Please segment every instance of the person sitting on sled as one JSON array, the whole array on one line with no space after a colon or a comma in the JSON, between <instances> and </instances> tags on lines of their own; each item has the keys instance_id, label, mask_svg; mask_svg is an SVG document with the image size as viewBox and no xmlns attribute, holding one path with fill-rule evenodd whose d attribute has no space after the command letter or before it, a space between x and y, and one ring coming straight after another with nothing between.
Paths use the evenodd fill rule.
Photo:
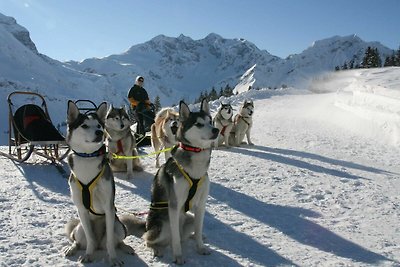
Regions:
<instances>
[{"instance_id":1,"label":"person sitting on sled","mask_svg":"<svg viewBox=\"0 0 400 267\"><path fill-rule=\"evenodd\" d=\"M154 111L153 109L154 105L150 102L149 97L147 92L143 86L144 80L143 76L137 76L135 82L135 83L128 93L128 99L131 105L131 108L133 112L135 119L137 123L137 128L136 132L140 135L145 135L146 131L150 129L151 124L154 123Z\"/></svg>"}]
</instances>

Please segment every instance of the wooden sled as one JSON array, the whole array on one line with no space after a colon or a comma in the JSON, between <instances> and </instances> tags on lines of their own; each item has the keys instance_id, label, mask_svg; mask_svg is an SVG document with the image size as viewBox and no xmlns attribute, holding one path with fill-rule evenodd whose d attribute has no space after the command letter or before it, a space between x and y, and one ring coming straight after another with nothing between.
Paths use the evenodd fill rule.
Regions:
<instances>
[{"instance_id":1,"label":"wooden sled","mask_svg":"<svg viewBox=\"0 0 400 267\"><path fill-rule=\"evenodd\" d=\"M53 162L61 161L67 156L70 149L65 142L65 138L56 128L52 123L48 112L47 105L43 96L37 93L21 91L16 91L8 95L7 99L9 107L8 154L0 152L3 155L11 159L19 162L23 162L29 159L32 154L38 155ZM29 100L32 103L24 104L19 106L13 101L19 99Z\"/></svg>"}]
</instances>

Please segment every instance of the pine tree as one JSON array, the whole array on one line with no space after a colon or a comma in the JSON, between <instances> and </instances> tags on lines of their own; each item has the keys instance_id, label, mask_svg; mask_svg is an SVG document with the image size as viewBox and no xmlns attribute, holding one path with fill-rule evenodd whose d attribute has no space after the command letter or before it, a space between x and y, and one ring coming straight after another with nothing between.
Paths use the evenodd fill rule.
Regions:
<instances>
[{"instance_id":1,"label":"pine tree","mask_svg":"<svg viewBox=\"0 0 400 267\"><path fill-rule=\"evenodd\" d=\"M209 95L209 101L212 101L218 99L218 95L214 87L212 87L212 88Z\"/></svg>"},{"instance_id":2,"label":"pine tree","mask_svg":"<svg viewBox=\"0 0 400 267\"><path fill-rule=\"evenodd\" d=\"M365 55L362 62L362 67L364 68L368 68L381 67L382 65L382 64L378 49L376 48L374 48L368 47L365 53Z\"/></svg>"},{"instance_id":3,"label":"pine tree","mask_svg":"<svg viewBox=\"0 0 400 267\"><path fill-rule=\"evenodd\" d=\"M377 48L374 48L373 53L373 67L382 67L382 61L380 55L380 54Z\"/></svg>"},{"instance_id":4,"label":"pine tree","mask_svg":"<svg viewBox=\"0 0 400 267\"><path fill-rule=\"evenodd\" d=\"M225 87L224 91L224 95L225 97L229 97L233 95L233 88L230 87L228 83Z\"/></svg>"},{"instance_id":5,"label":"pine tree","mask_svg":"<svg viewBox=\"0 0 400 267\"><path fill-rule=\"evenodd\" d=\"M371 47L367 47L367 51L366 49L365 54L361 65L363 69L364 68L369 68L371 65Z\"/></svg>"},{"instance_id":6,"label":"pine tree","mask_svg":"<svg viewBox=\"0 0 400 267\"><path fill-rule=\"evenodd\" d=\"M400 45L399 48L396 53L394 62L394 66L400 66Z\"/></svg>"},{"instance_id":7,"label":"pine tree","mask_svg":"<svg viewBox=\"0 0 400 267\"><path fill-rule=\"evenodd\" d=\"M222 87L221 87L218 95L219 97L224 96L224 92Z\"/></svg>"},{"instance_id":8,"label":"pine tree","mask_svg":"<svg viewBox=\"0 0 400 267\"><path fill-rule=\"evenodd\" d=\"M354 69L354 60L355 62L354 57L349 63L349 69Z\"/></svg>"},{"instance_id":9,"label":"pine tree","mask_svg":"<svg viewBox=\"0 0 400 267\"><path fill-rule=\"evenodd\" d=\"M161 111L162 105L161 107L160 97L157 95L155 98L153 104L154 102L155 109L155 113L157 113L160 109Z\"/></svg>"}]
</instances>

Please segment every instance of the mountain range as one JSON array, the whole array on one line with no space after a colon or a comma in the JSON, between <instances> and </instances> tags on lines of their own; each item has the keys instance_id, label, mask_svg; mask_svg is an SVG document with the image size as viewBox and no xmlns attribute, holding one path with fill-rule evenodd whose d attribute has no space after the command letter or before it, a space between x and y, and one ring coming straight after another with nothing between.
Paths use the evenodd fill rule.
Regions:
<instances>
[{"instance_id":1,"label":"mountain range","mask_svg":"<svg viewBox=\"0 0 400 267\"><path fill-rule=\"evenodd\" d=\"M66 99L89 99L95 102L108 101L115 105L127 104L126 95L136 76L142 74L145 78L145 87L152 99L159 95L162 106L176 104L181 98L191 103L205 90L210 91L213 86L217 91L226 85L235 86L238 92L251 88L277 88L296 85L296 88L307 88L308 82L314 77L324 72L332 71L335 67L351 60L361 61L368 46L377 47L383 60L394 51L377 42L365 42L356 35L344 36L336 36L315 42L301 53L288 56L284 59L270 54L268 51L260 49L248 40L240 39L226 39L213 32L200 40L194 40L187 36L181 35L177 38L160 35L145 43L133 45L127 51L102 58L91 58L78 62L74 61L60 62L40 53L31 39L28 30L17 23L15 19L0 13L0 98L5 99L9 93L18 90L26 90L38 92L46 97L50 101L49 108L55 122L65 121ZM0 122L3 126L7 118L5 105L0 106Z\"/></svg>"}]
</instances>

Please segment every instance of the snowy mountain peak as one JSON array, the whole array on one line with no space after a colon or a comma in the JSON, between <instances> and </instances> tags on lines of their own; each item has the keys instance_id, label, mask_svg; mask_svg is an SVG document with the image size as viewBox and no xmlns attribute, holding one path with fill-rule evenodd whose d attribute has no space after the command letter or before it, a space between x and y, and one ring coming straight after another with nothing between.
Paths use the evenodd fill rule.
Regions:
<instances>
[{"instance_id":1,"label":"snowy mountain peak","mask_svg":"<svg viewBox=\"0 0 400 267\"><path fill-rule=\"evenodd\" d=\"M19 41L25 46L31 50L36 53L38 53L38 51L35 45L32 40L31 41L30 35L27 29L19 25L13 17L6 16L0 13L0 27L4 28L5 30L9 32Z\"/></svg>"}]
</instances>

